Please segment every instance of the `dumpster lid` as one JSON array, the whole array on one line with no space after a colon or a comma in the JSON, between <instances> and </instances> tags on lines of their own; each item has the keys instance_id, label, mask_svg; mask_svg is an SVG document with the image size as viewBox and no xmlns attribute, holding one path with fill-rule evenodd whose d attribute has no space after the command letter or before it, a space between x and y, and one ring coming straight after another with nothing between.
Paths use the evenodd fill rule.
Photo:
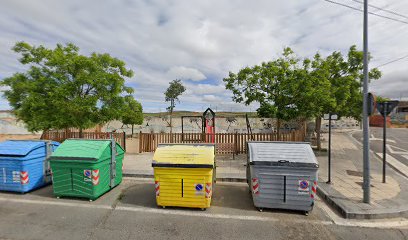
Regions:
<instances>
[{"instance_id":1,"label":"dumpster lid","mask_svg":"<svg viewBox=\"0 0 408 240\"><path fill-rule=\"evenodd\" d=\"M50 159L53 160L75 160L96 161L100 159L105 153L107 157L111 156L105 152L108 147L110 149L111 139L96 139L98 140L92 139L67 139L58 147L52 155ZM120 154L124 152L123 148L116 142L117 153Z\"/></svg>"},{"instance_id":2,"label":"dumpster lid","mask_svg":"<svg viewBox=\"0 0 408 240\"><path fill-rule=\"evenodd\" d=\"M248 151L249 163L252 165L279 165L302 166L318 167L318 162L309 143L301 142L248 142Z\"/></svg>"},{"instance_id":3,"label":"dumpster lid","mask_svg":"<svg viewBox=\"0 0 408 240\"><path fill-rule=\"evenodd\" d=\"M153 157L152 167L170 167L193 168L214 168L215 148L215 144L159 144Z\"/></svg>"},{"instance_id":4,"label":"dumpster lid","mask_svg":"<svg viewBox=\"0 0 408 240\"><path fill-rule=\"evenodd\" d=\"M49 142L46 140L6 140L8 141L1 142L0 145L0 157L5 156L25 156L29 154L32 151L38 148L45 146L46 142ZM57 146L60 144L57 142L52 142L53 145Z\"/></svg>"}]
</instances>

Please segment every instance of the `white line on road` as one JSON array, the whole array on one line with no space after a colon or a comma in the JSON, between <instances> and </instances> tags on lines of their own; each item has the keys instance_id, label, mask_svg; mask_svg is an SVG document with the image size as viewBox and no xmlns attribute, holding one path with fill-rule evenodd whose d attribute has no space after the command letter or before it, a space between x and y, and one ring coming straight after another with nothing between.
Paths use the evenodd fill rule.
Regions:
<instances>
[{"instance_id":1,"label":"white line on road","mask_svg":"<svg viewBox=\"0 0 408 240\"><path fill-rule=\"evenodd\" d=\"M75 207L91 208L102 209L112 209L112 206L106 205L101 205L89 203L90 204L82 203L77 203L61 201L46 201L42 200L22 199L13 199L0 197L0 201L4 202L19 203L29 204L48 205L58 206Z\"/></svg>"},{"instance_id":2,"label":"white line on road","mask_svg":"<svg viewBox=\"0 0 408 240\"><path fill-rule=\"evenodd\" d=\"M293 224L301 224L334 225L376 228L408 228L408 220L404 218L391 220L390 219L380 221L370 220L372 221L362 220L350 220L341 218L338 216L329 208L324 204L319 204L319 207L323 209L333 221L318 220L300 219L283 220L278 218L248 215L239 215L219 214L207 213L173 209L171 210L140 207L133 207L121 206L113 207L109 205L100 205L92 203L74 203L62 201L48 201L24 199L12 199L0 197L0 202L5 202L27 204L48 205L70 207L75 207L122 211L131 212L140 212L154 214L158 214L193 217L201 217L217 219L227 219L247 221L278 222L289 222Z\"/></svg>"},{"instance_id":3,"label":"white line on road","mask_svg":"<svg viewBox=\"0 0 408 240\"><path fill-rule=\"evenodd\" d=\"M392 145L388 145L386 146L390 153L395 154L408 154L408 151L402 148L397 147ZM395 149L397 149L400 151L395 151Z\"/></svg>"},{"instance_id":4,"label":"white line on road","mask_svg":"<svg viewBox=\"0 0 408 240\"><path fill-rule=\"evenodd\" d=\"M383 141L383 138L376 138L372 133L371 136L369 139L369 140L376 141ZM387 139L387 143L388 142L396 143L396 141L392 139ZM363 138L361 138L361 141L363 141Z\"/></svg>"}]
</instances>

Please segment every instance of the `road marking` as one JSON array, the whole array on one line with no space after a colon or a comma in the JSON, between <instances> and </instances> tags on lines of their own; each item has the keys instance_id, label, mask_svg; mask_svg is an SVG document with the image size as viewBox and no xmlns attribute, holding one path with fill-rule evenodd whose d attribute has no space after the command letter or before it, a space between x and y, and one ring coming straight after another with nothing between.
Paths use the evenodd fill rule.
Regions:
<instances>
[{"instance_id":1,"label":"road marking","mask_svg":"<svg viewBox=\"0 0 408 240\"><path fill-rule=\"evenodd\" d=\"M405 154L403 155L408 154L408 151L404 149L394 146L390 145L388 145L386 146L390 153L395 154L402 154L400 155ZM398 149L400 151L395 151L394 149Z\"/></svg>"},{"instance_id":2,"label":"road marking","mask_svg":"<svg viewBox=\"0 0 408 240\"><path fill-rule=\"evenodd\" d=\"M46 201L42 200L22 199L13 199L0 197L0 201L6 202L17 203L31 204L44 205L62 206L71 207L81 207L86 208L105 209L112 209L112 206L106 205L100 205L89 203L90 204L82 203L78 203L59 201Z\"/></svg>"},{"instance_id":3,"label":"road marking","mask_svg":"<svg viewBox=\"0 0 408 240\"><path fill-rule=\"evenodd\" d=\"M383 138L376 138L372 133L371 136L369 139L369 140L378 141L383 141ZM392 139L387 139L387 142L396 143L396 141ZM363 138L361 138L361 141L363 141Z\"/></svg>"},{"instance_id":4,"label":"road marking","mask_svg":"<svg viewBox=\"0 0 408 240\"><path fill-rule=\"evenodd\" d=\"M134 207L118 206L114 209L121 211L141 212L146 213L151 213L169 215L187 216L194 217L216 218L221 219L232 219L239 220L262 221L266 221L277 222L281 220L274 218L258 216L239 215L217 214L205 213L185 210L181 210L173 209L172 210L160 209L141 207Z\"/></svg>"},{"instance_id":5,"label":"road marking","mask_svg":"<svg viewBox=\"0 0 408 240\"><path fill-rule=\"evenodd\" d=\"M77 203L58 201L28 200L30 199L12 199L0 197L0 201L5 202L28 204L47 205L71 207L91 208L95 209L114 210L129 212L137 212L155 214L159 214L179 216L200 217L218 219L227 219L247 221L278 222L289 222L292 224L305 224L328 225L352 226L356 227L379 228L408 228L408 219L404 218L397 219L377 220L354 220L344 219L340 217L324 203L319 204L319 208L326 212L329 217L333 221L321 220L312 220L307 217L304 219L299 219L283 220L279 218L249 215L240 215L218 214L198 212L194 211L171 209L172 210L141 207L118 206L114 207L109 205L99 205L91 203Z\"/></svg>"}]
</instances>

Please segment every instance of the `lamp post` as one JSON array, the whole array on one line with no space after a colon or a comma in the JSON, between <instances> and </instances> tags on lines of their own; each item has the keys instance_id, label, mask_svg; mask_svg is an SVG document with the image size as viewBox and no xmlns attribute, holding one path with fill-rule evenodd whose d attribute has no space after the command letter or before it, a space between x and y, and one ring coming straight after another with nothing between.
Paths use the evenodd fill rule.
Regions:
<instances>
[{"instance_id":1,"label":"lamp post","mask_svg":"<svg viewBox=\"0 0 408 240\"><path fill-rule=\"evenodd\" d=\"M363 80L363 117L362 121L363 125L363 193L364 191L363 198L363 202L370 204L370 172L369 149L369 140L368 105L368 0L364 0L364 9L363 20L364 24L363 29L363 65L364 63L363 72L364 77Z\"/></svg>"}]
</instances>

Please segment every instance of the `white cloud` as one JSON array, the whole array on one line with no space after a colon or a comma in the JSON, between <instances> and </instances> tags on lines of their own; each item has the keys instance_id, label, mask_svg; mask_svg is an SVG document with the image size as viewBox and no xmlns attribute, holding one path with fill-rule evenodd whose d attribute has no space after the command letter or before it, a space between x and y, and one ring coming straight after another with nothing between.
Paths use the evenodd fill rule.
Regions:
<instances>
[{"instance_id":1,"label":"white cloud","mask_svg":"<svg viewBox=\"0 0 408 240\"><path fill-rule=\"evenodd\" d=\"M186 88L187 88L186 92L190 94L202 95L205 94L220 94L225 93L225 86L222 84L217 85L207 84L193 84L185 83Z\"/></svg>"},{"instance_id":2,"label":"white cloud","mask_svg":"<svg viewBox=\"0 0 408 240\"><path fill-rule=\"evenodd\" d=\"M223 99L214 95L208 94L210 95L204 95L202 99L204 100L202 101L213 103L217 103L217 102L219 103L223 101Z\"/></svg>"},{"instance_id":3,"label":"white cloud","mask_svg":"<svg viewBox=\"0 0 408 240\"><path fill-rule=\"evenodd\" d=\"M174 79L189 80L196 81L200 81L206 79L206 77L203 73L196 69L182 66L173 66L175 67L171 67L167 73L170 78Z\"/></svg>"},{"instance_id":4,"label":"white cloud","mask_svg":"<svg viewBox=\"0 0 408 240\"><path fill-rule=\"evenodd\" d=\"M147 111L157 111L166 107L163 95L170 81L177 77L183 79L187 89L177 109L200 110L210 105L215 109L233 110L254 109L256 105L247 107L232 102L230 92L225 89L222 79L227 76L229 71L236 71L245 66L250 66L275 57L286 46L291 46L300 56L310 56L317 51L327 54L333 51L346 52L350 45L356 44L361 50L362 42L362 16L359 12L320 0L290 1L271 0L249 1L230 1L222 0L194 1L188 0L168 1L164 0L146 1L137 0L133 1L71 0L72 1L52 0L29 1L21 0L3 0L0 11L0 78L6 77L17 71L26 69L17 62L18 56L10 50L16 41L23 40L36 45L42 44L48 47L54 47L56 43L72 42L79 46L83 54L94 52L106 52L125 61L128 67L135 71L135 76L131 79L127 79L127 84L135 88L135 97L140 100ZM369 49L373 57L370 66L376 66L388 61L408 54L406 25L370 15L369 20ZM407 81L408 71L408 58L383 67L383 78L371 84L370 89L378 94L393 97L408 97ZM372 4L408 15L408 1L372 0ZM350 6L361 7L359 3L347 1ZM1 108L8 107L2 103Z\"/></svg>"}]
</instances>

